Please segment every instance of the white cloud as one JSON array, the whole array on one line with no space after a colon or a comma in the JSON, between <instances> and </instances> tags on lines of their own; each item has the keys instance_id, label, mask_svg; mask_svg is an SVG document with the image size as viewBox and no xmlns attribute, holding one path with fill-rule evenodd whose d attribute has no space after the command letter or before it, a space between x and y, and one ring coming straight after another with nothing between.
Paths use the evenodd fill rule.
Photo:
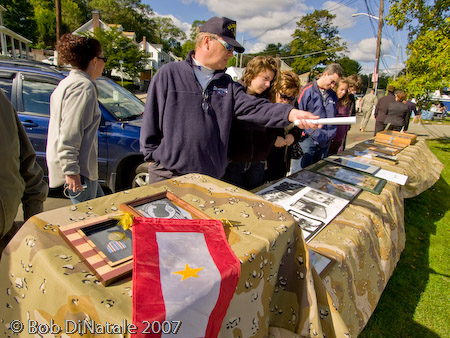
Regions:
<instances>
[{"instance_id":1,"label":"white cloud","mask_svg":"<svg viewBox=\"0 0 450 338\"><path fill-rule=\"evenodd\" d=\"M334 1L327 1L323 4L322 9L328 10L330 13L336 16L334 20L333 19L333 24L340 30L349 29L354 27L357 21L351 16L358 11L354 8L346 6Z\"/></svg>"}]
</instances>

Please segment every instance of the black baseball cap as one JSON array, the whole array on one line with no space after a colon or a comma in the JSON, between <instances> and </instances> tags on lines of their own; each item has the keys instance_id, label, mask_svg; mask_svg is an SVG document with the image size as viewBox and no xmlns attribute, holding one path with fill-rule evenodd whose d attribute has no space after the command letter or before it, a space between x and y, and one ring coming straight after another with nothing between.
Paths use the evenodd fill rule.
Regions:
<instances>
[{"instance_id":1,"label":"black baseball cap","mask_svg":"<svg viewBox=\"0 0 450 338\"><path fill-rule=\"evenodd\" d=\"M237 22L225 17L220 18L218 17L213 17L207 21L201 26L199 30L201 32L206 32L218 35L225 41L234 47L234 50L239 53L243 53L245 48L235 40L236 36L236 23Z\"/></svg>"}]
</instances>

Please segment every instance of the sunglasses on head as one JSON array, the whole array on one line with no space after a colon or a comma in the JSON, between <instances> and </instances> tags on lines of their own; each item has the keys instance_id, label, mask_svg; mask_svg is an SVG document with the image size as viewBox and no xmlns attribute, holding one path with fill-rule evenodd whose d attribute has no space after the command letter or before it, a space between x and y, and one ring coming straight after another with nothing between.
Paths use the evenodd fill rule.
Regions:
<instances>
[{"instance_id":1,"label":"sunglasses on head","mask_svg":"<svg viewBox=\"0 0 450 338\"><path fill-rule=\"evenodd\" d=\"M211 39L215 39L216 40L220 43L221 43L224 48L228 51L232 51L234 50L234 46L233 46L225 41L216 37L212 36L210 36Z\"/></svg>"},{"instance_id":2,"label":"sunglasses on head","mask_svg":"<svg viewBox=\"0 0 450 338\"><path fill-rule=\"evenodd\" d=\"M294 96L290 96L283 94L280 93L280 97L281 99L289 101L289 102L294 100L295 98Z\"/></svg>"}]
</instances>

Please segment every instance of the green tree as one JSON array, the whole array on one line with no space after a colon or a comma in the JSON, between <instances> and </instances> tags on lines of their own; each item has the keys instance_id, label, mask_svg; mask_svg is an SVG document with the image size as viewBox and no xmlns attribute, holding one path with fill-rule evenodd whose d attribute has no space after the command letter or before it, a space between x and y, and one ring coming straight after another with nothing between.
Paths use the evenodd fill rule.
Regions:
<instances>
[{"instance_id":1,"label":"green tree","mask_svg":"<svg viewBox=\"0 0 450 338\"><path fill-rule=\"evenodd\" d=\"M182 46L182 50L180 55L184 60L191 49L192 50L195 49L195 42L191 40L187 40Z\"/></svg>"},{"instance_id":2,"label":"green tree","mask_svg":"<svg viewBox=\"0 0 450 338\"><path fill-rule=\"evenodd\" d=\"M155 25L156 36L157 40L154 42L162 44L165 41L169 41L171 38L181 40L186 40L186 35L181 29L174 25L172 19L168 17L154 17L153 21Z\"/></svg>"},{"instance_id":3,"label":"green tree","mask_svg":"<svg viewBox=\"0 0 450 338\"><path fill-rule=\"evenodd\" d=\"M343 67L345 76L348 76L352 74L359 74L359 71L360 73L362 67L361 66L357 61L353 60L346 56L345 56L335 61L338 63Z\"/></svg>"},{"instance_id":4,"label":"green tree","mask_svg":"<svg viewBox=\"0 0 450 338\"><path fill-rule=\"evenodd\" d=\"M155 26L153 22L152 17L154 14L150 6L141 3L141 0L91 0L88 4L90 10L98 9L101 13L101 20L109 24L121 24L125 31L131 31L135 32L138 41L141 41L143 36L146 36L147 41L156 41L157 36L154 28Z\"/></svg>"},{"instance_id":5,"label":"green tree","mask_svg":"<svg viewBox=\"0 0 450 338\"><path fill-rule=\"evenodd\" d=\"M143 51L139 50L139 47L128 38L123 36L117 29L114 28L110 30L101 30L97 29L94 33L89 32L84 35L88 36L92 36L98 40L101 43L104 54L109 59L105 65L105 71L109 77L113 69L120 69L120 61L122 61L123 71L128 74L133 78L139 76L139 73L145 71L145 65L146 67L148 57L144 55Z\"/></svg>"},{"instance_id":6,"label":"green tree","mask_svg":"<svg viewBox=\"0 0 450 338\"><path fill-rule=\"evenodd\" d=\"M50 49L54 46L56 39L56 18L55 14L54 1L50 0L29 0L34 9L34 15L37 25L37 40L35 44L35 48L43 48Z\"/></svg>"},{"instance_id":7,"label":"green tree","mask_svg":"<svg viewBox=\"0 0 450 338\"><path fill-rule=\"evenodd\" d=\"M338 58L337 52L342 51L346 51L346 45L339 36L337 27L333 26L332 22L335 17L326 10L315 10L313 13L305 15L297 24L297 28L293 35L293 40L291 43L291 55L301 55L291 65L297 73L304 73L317 66L324 66L329 63L336 61Z\"/></svg>"},{"instance_id":8,"label":"green tree","mask_svg":"<svg viewBox=\"0 0 450 338\"><path fill-rule=\"evenodd\" d=\"M199 27L205 23L205 20L194 20L194 21L191 26L190 36L190 40L195 42L196 37L198 30Z\"/></svg>"},{"instance_id":9,"label":"green tree","mask_svg":"<svg viewBox=\"0 0 450 338\"><path fill-rule=\"evenodd\" d=\"M436 90L449 85L450 81L450 65L449 61L450 49L450 0L392 0L389 14L387 17L387 22L400 30L404 29L408 30L408 34L409 40L407 48L408 58L406 62L406 70L405 74L399 77L393 84L398 87L403 85L403 89L420 101L426 101L430 93Z\"/></svg>"},{"instance_id":10,"label":"green tree","mask_svg":"<svg viewBox=\"0 0 450 338\"><path fill-rule=\"evenodd\" d=\"M61 9L63 29L63 33L73 32L75 30L87 21L88 21L87 10L86 4L81 1L65 0L61 0Z\"/></svg>"},{"instance_id":11,"label":"green tree","mask_svg":"<svg viewBox=\"0 0 450 338\"><path fill-rule=\"evenodd\" d=\"M32 41L35 41L37 37L37 24L34 15L34 8L28 0L0 0L0 4L7 10L3 14L4 24L6 27L28 39Z\"/></svg>"}]
</instances>

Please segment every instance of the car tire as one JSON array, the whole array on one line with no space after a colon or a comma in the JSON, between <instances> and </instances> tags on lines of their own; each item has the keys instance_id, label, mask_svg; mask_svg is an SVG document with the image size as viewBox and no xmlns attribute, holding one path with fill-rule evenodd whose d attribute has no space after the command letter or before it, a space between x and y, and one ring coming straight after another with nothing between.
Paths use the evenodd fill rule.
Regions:
<instances>
[{"instance_id":1,"label":"car tire","mask_svg":"<svg viewBox=\"0 0 450 338\"><path fill-rule=\"evenodd\" d=\"M135 175L133 179L131 184L132 188L148 185L149 183L148 163L147 162L141 164L136 167L135 171Z\"/></svg>"}]
</instances>

